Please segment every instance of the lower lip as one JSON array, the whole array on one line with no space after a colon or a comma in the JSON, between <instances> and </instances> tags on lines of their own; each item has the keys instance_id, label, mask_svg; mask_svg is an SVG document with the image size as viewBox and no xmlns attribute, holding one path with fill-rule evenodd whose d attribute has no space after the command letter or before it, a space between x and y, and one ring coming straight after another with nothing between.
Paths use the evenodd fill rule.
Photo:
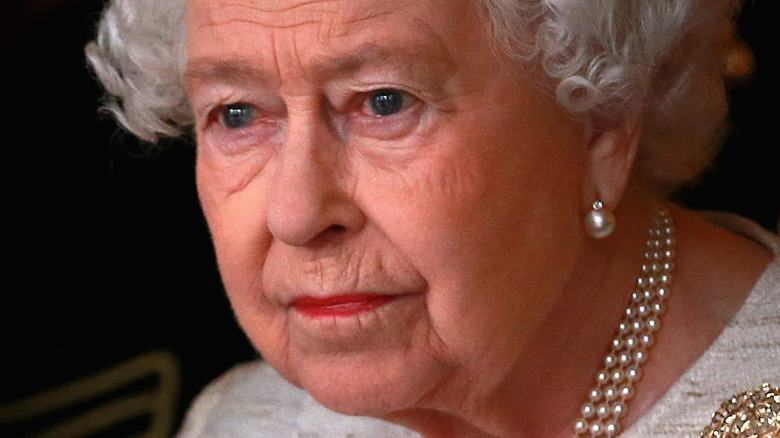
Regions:
<instances>
[{"instance_id":1,"label":"lower lip","mask_svg":"<svg viewBox=\"0 0 780 438\"><path fill-rule=\"evenodd\" d=\"M345 295L331 296L322 298L310 297L301 297L293 301L292 306L294 309L304 315L315 318L330 317L346 317L353 316L358 314L372 311L394 300L396 296L373 294L351 294Z\"/></svg>"}]
</instances>

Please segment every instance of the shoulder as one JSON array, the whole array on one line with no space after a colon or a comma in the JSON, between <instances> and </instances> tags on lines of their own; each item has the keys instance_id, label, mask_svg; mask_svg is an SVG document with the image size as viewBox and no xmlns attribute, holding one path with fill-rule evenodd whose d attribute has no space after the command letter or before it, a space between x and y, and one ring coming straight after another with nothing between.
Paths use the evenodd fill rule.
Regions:
<instances>
[{"instance_id":1,"label":"shoulder","mask_svg":"<svg viewBox=\"0 0 780 438\"><path fill-rule=\"evenodd\" d=\"M749 220L731 215L718 214L708 216L717 224L758 243L772 252L773 258L755 282L747 298L712 345L642 419L624 433L625 437L699 437L700 432L710 423L713 413L720 408L722 402L741 392L757 389L764 382L780 387L780 300L780 237L763 229Z\"/></svg>"},{"instance_id":2,"label":"shoulder","mask_svg":"<svg viewBox=\"0 0 780 438\"><path fill-rule=\"evenodd\" d=\"M206 387L188 410L184 425L177 437L181 438L220 437L280 436L290 435L290 431L294 430L294 422L303 403L303 391L286 384L265 362L258 361L237 366L218 378ZM256 430L264 430L266 435L251 435Z\"/></svg>"},{"instance_id":3,"label":"shoulder","mask_svg":"<svg viewBox=\"0 0 780 438\"><path fill-rule=\"evenodd\" d=\"M321 406L304 391L289 384L266 362L257 361L237 366L207 386L190 408L177 438L284 438L289 437L334 438L359 436L386 437L416 437L419 436L398 426L375 419L338 414Z\"/></svg>"}]
</instances>

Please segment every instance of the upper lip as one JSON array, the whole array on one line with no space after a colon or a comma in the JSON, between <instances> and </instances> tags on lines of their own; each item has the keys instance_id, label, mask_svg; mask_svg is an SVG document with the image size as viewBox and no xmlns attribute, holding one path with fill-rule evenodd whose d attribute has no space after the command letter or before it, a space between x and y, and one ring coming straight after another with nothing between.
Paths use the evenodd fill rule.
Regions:
<instances>
[{"instance_id":1,"label":"upper lip","mask_svg":"<svg viewBox=\"0 0 780 438\"><path fill-rule=\"evenodd\" d=\"M390 297L425 293L428 286L426 281L419 275L412 273L395 276L387 275L381 272L368 272L358 278L342 278L335 281L330 281L326 278L310 278L287 274L264 276L263 283L265 296L282 307L286 308L308 302L313 305L327 306L342 303L355 303L381 296Z\"/></svg>"},{"instance_id":2,"label":"upper lip","mask_svg":"<svg viewBox=\"0 0 780 438\"><path fill-rule=\"evenodd\" d=\"M377 289L365 291L352 291L330 292L322 291L311 293L303 292L293 293L282 297L282 302L285 307L322 307L370 301L376 299L421 293L421 290Z\"/></svg>"}]
</instances>

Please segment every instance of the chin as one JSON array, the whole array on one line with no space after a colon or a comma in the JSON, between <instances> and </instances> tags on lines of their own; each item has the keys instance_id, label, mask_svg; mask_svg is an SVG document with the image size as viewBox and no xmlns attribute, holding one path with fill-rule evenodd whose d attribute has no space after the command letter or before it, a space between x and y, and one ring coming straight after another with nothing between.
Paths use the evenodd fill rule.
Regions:
<instances>
[{"instance_id":1,"label":"chin","mask_svg":"<svg viewBox=\"0 0 780 438\"><path fill-rule=\"evenodd\" d=\"M381 417L418 406L421 400L437 387L445 374L445 367L429 358L408 358L409 352L381 351L372 351L324 357L308 357L297 368L295 380L320 403L331 410L350 415Z\"/></svg>"}]
</instances>

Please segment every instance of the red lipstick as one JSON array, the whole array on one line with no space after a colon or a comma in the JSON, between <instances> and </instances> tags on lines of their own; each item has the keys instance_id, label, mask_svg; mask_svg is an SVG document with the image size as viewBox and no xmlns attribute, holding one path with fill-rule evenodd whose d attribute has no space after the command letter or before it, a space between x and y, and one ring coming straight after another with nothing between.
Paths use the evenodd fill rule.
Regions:
<instances>
[{"instance_id":1,"label":"red lipstick","mask_svg":"<svg viewBox=\"0 0 780 438\"><path fill-rule=\"evenodd\" d=\"M291 304L292 307L302 314L312 317L340 317L351 316L376 309L396 298L396 296L365 293L358 293L354 294L337 295L324 297L316 297L306 296L295 299Z\"/></svg>"}]
</instances>

